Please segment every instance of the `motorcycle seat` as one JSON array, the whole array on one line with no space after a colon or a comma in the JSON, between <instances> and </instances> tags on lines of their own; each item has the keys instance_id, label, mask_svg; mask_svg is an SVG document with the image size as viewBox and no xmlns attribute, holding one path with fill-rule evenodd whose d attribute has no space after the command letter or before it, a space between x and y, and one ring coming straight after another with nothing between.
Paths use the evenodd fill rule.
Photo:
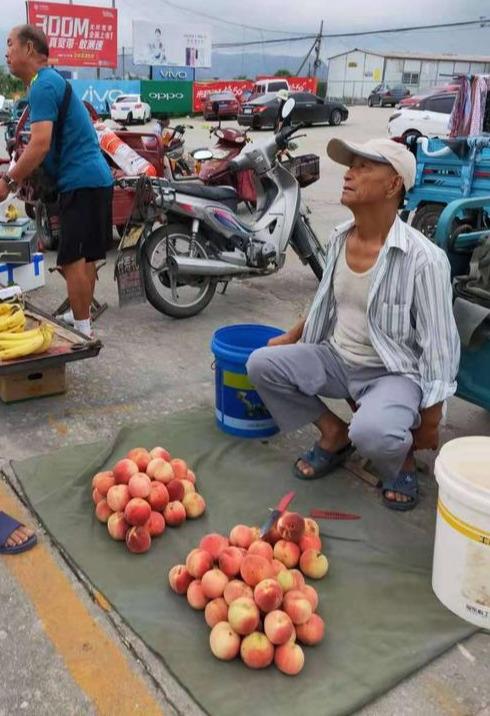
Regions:
<instances>
[{"instance_id":1,"label":"motorcycle seat","mask_svg":"<svg viewBox=\"0 0 490 716\"><path fill-rule=\"evenodd\" d=\"M209 186L195 182L171 182L170 185L176 192L210 200L224 203L237 200L237 194L235 188L228 186Z\"/></svg>"}]
</instances>

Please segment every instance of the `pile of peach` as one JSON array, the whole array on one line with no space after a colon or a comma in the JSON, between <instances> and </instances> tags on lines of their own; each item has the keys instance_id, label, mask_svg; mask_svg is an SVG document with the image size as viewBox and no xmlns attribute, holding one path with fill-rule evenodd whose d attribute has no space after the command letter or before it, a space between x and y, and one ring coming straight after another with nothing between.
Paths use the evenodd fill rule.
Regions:
<instances>
[{"instance_id":1,"label":"pile of peach","mask_svg":"<svg viewBox=\"0 0 490 716\"><path fill-rule=\"evenodd\" d=\"M144 448L135 448L128 453L127 457L117 462L111 471L100 472L92 478L92 497L96 506L95 513L98 520L107 524L109 534L114 540L125 541L129 552L142 553L150 550L152 538L162 535L167 525L173 527L179 526L188 518L192 519L200 517L206 509L204 498L195 490L196 476L183 459L177 458L172 459L168 451L160 447L156 447L149 451Z\"/></svg>"},{"instance_id":2,"label":"pile of peach","mask_svg":"<svg viewBox=\"0 0 490 716\"><path fill-rule=\"evenodd\" d=\"M321 552L321 542L317 523L296 513L285 513L264 539L259 539L258 528L236 525L227 537L213 532L203 537L198 548L192 550L187 557L185 565L175 565L169 572L169 584L177 594L186 595L189 605L196 610L204 610L205 621L211 629L210 648L216 658L227 661L239 656L248 667L256 669L266 668L273 662L280 671L289 675L297 675L304 666L304 652L296 640L310 647L320 642L324 635L324 621L316 612L319 601L317 591L305 582L303 574L313 578L322 578L328 570L328 560Z\"/></svg>"}]
</instances>

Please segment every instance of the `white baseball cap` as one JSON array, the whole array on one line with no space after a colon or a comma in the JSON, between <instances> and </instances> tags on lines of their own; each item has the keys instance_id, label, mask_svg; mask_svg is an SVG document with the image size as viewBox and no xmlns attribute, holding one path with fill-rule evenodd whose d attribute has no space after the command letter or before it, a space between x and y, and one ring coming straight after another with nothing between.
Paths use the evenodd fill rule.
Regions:
<instances>
[{"instance_id":1,"label":"white baseball cap","mask_svg":"<svg viewBox=\"0 0 490 716\"><path fill-rule=\"evenodd\" d=\"M327 144L327 154L332 160L343 165L351 166L354 156L360 156L376 162L390 164L397 173L402 177L404 186L407 191L414 186L416 173L416 160L411 151L402 144L387 138L372 139L362 144L342 140L334 137Z\"/></svg>"}]
</instances>

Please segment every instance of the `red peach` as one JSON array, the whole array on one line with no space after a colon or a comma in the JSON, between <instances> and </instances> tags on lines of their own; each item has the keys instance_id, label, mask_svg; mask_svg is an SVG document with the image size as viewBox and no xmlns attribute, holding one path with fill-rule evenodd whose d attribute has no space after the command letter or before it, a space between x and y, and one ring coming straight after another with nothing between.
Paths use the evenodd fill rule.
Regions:
<instances>
[{"instance_id":1,"label":"red peach","mask_svg":"<svg viewBox=\"0 0 490 716\"><path fill-rule=\"evenodd\" d=\"M305 520L299 513L291 512L287 512L279 517L277 524L277 529L283 540L298 543L303 535L305 528Z\"/></svg>"},{"instance_id":2,"label":"red peach","mask_svg":"<svg viewBox=\"0 0 490 716\"><path fill-rule=\"evenodd\" d=\"M253 598L253 591L251 587L241 580L236 579L229 581L225 588L223 596L227 604L230 605L232 602L241 597L245 597L251 599Z\"/></svg>"},{"instance_id":3,"label":"red peach","mask_svg":"<svg viewBox=\"0 0 490 716\"><path fill-rule=\"evenodd\" d=\"M283 563L286 567L291 568L295 567L298 563L301 554L299 546L293 542L283 540L279 540L274 546L274 557Z\"/></svg>"},{"instance_id":4,"label":"red peach","mask_svg":"<svg viewBox=\"0 0 490 716\"><path fill-rule=\"evenodd\" d=\"M254 596L255 602L260 610L267 613L278 609L281 605L283 598L283 592L279 583L274 579L269 578L262 581L257 584L254 590Z\"/></svg>"},{"instance_id":5,"label":"red peach","mask_svg":"<svg viewBox=\"0 0 490 716\"><path fill-rule=\"evenodd\" d=\"M217 659L228 661L233 659L239 654L241 640L239 636L231 627L228 622L222 621L214 626L210 634L210 647L213 654Z\"/></svg>"},{"instance_id":6,"label":"red peach","mask_svg":"<svg viewBox=\"0 0 490 716\"><path fill-rule=\"evenodd\" d=\"M240 597L229 604L228 615L228 621L233 629L240 635L246 635L251 633L256 630L259 624L260 618L259 610L253 599L245 597Z\"/></svg>"},{"instance_id":7,"label":"red peach","mask_svg":"<svg viewBox=\"0 0 490 716\"><path fill-rule=\"evenodd\" d=\"M277 645L283 644L290 640L295 635L295 628L289 616L283 610L274 610L266 614L264 621L264 630L267 637L268 637L272 644Z\"/></svg>"},{"instance_id":8,"label":"red peach","mask_svg":"<svg viewBox=\"0 0 490 716\"><path fill-rule=\"evenodd\" d=\"M197 492L196 491L194 485L192 482L186 479L179 479L180 483L184 486L184 494L188 494Z\"/></svg>"},{"instance_id":9,"label":"red peach","mask_svg":"<svg viewBox=\"0 0 490 716\"><path fill-rule=\"evenodd\" d=\"M320 536L320 530L319 526L317 522L311 518L307 517L306 519L305 517L305 534L313 534L317 536Z\"/></svg>"},{"instance_id":10,"label":"red peach","mask_svg":"<svg viewBox=\"0 0 490 716\"><path fill-rule=\"evenodd\" d=\"M195 485L197 481L196 475L195 474L192 470L188 469L187 472L185 479L191 482Z\"/></svg>"},{"instance_id":11,"label":"red peach","mask_svg":"<svg viewBox=\"0 0 490 716\"><path fill-rule=\"evenodd\" d=\"M317 614L313 614L308 621L296 627L297 638L305 645L312 646L321 642L324 636L325 626L323 619Z\"/></svg>"},{"instance_id":12,"label":"red peach","mask_svg":"<svg viewBox=\"0 0 490 716\"><path fill-rule=\"evenodd\" d=\"M240 649L240 654L243 661L249 668L259 669L268 667L272 663L274 656L274 647L265 634L257 631L250 634L243 639Z\"/></svg>"},{"instance_id":13,"label":"red peach","mask_svg":"<svg viewBox=\"0 0 490 716\"><path fill-rule=\"evenodd\" d=\"M156 511L163 512L163 511L169 502L169 495L166 487L163 483L156 481L152 481L151 486L150 493L147 499L152 509Z\"/></svg>"},{"instance_id":14,"label":"red peach","mask_svg":"<svg viewBox=\"0 0 490 716\"><path fill-rule=\"evenodd\" d=\"M136 448L128 452L127 459L132 460L136 463L140 472L144 473L152 459L150 453L144 448Z\"/></svg>"},{"instance_id":15,"label":"red peach","mask_svg":"<svg viewBox=\"0 0 490 716\"><path fill-rule=\"evenodd\" d=\"M190 519L195 519L201 516L205 512L206 508L206 503L203 497L198 493L194 492L185 495L182 501L186 512L186 516Z\"/></svg>"},{"instance_id":16,"label":"red peach","mask_svg":"<svg viewBox=\"0 0 490 716\"><path fill-rule=\"evenodd\" d=\"M247 554L244 558L241 564L240 571L243 580L252 587L254 587L261 581L268 578L272 578L273 574L273 570L271 562L259 555L251 555Z\"/></svg>"},{"instance_id":17,"label":"red peach","mask_svg":"<svg viewBox=\"0 0 490 716\"><path fill-rule=\"evenodd\" d=\"M197 548L189 553L186 559L186 567L190 574L196 579L200 580L205 573L213 568L213 558L207 551Z\"/></svg>"},{"instance_id":18,"label":"red peach","mask_svg":"<svg viewBox=\"0 0 490 716\"><path fill-rule=\"evenodd\" d=\"M189 604L193 609L200 610L204 610L206 605L209 600L204 594L201 583L202 580L196 579L191 582L188 588L187 593L187 599Z\"/></svg>"},{"instance_id":19,"label":"red peach","mask_svg":"<svg viewBox=\"0 0 490 716\"><path fill-rule=\"evenodd\" d=\"M306 585L300 589L304 594L310 603L312 607L312 611L315 612L318 606L319 601L319 597L317 592L315 588L309 585L304 584Z\"/></svg>"},{"instance_id":20,"label":"red peach","mask_svg":"<svg viewBox=\"0 0 490 716\"><path fill-rule=\"evenodd\" d=\"M148 530L142 526L136 526L130 528L126 534L126 544L129 551L133 553L143 553L149 550L151 546L151 537Z\"/></svg>"},{"instance_id":21,"label":"red peach","mask_svg":"<svg viewBox=\"0 0 490 716\"><path fill-rule=\"evenodd\" d=\"M257 541L261 539L260 534L260 527L256 526L251 526L250 528L252 532L253 540L252 539L253 542Z\"/></svg>"},{"instance_id":22,"label":"red peach","mask_svg":"<svg viewBox=\"0 0 490 716\"><path fill-rule=\"evenodd\" d=\"M94 488L92 492L92 498L95 505L96 505L104 499L104 497L99 491L97 488Z\"/></svg>"},{"instance_id":23,"label":"red peach","mask_svg":"<svg viewBox=\"0 0 490 716\"><path fill-rule=\"evenodd\" d=\"M182 480L174 479L167 484L167 488L169 496L170 501L182 501L185 494L185 488Z\"/></svg>"},{"instance_id":24,"label":"red peach","mask_svg":"<svg viewBox=\"0 0 490 716\"><path fill-rule=\"evenodd\" d=\"M286 568L277 574L275 578L279 583L282 588L284 593L286 593L294 589L295 583L294 576L291 571Z\"/></svg>"},{"instance_id":25,"label":"red peach","mask_svg":"<svg viewBox=\"0 0 490 716\"><path fill-rule=\"evenodd\" d=\"M128 486L131 497L135 497L142 498L146 499L150 494L151 490L151 482L150 478L146 475L142 473L138 473L131 477Z\"/></svg>"},{"instance_id":26,"label":"red peach","mask_svg":"<svg viewBox=\"0 0 490 716\"><path fill-rule=\"evenodd\" d=\"M273 560L273 550L272 546L268 543L260 539L253 542L248 549L248 554L257 554L262 556L269 560Z\"/></svg>"},{"instance_id":27,"label":"red peach","mask_svg":"<svg viewBox=\"0 0 490 716\"><path fill-rule=\"evenodd\" d=\"M307 533L302 536L299 542L300 549L303 552L309 549L314 549L320 552L321 548L321 541L320 537L315 534Z\"/></svg>"},{"instance_id":28,"label":"red peach","mask_svg":"<svg viewBox=\"0 0 490 716\"><path fill-rule=\"evenodd\" d=\"M108 505L107 501L104 497L96 506L95 513L98 520L104 523L106 523L113 512L109 505Z\"/></svg>"},{"instance_id":29,"label":"red peach","mask_svg":"<svg viewBox=\"0 0 490 716\"><path fill-rule=\"evenodd\" d=\"M219 560L218 560L220 569L229 577L233 577L239 574L242 561L244 557L239 548L231 546L223 549L219 556Z\"/></svg>"},{"instance_id":30,"label":"red peach","mask_svg":"<svg viewBox=\"0 0 490 716\"><path fill-rule=\"evenodd\" d=\"M217 567L206 572L201 578L203 593L210 599L215 599L223 595L225 587L229 580L227 576Z\"/></svg>"},{"instance_id":31,"label":"red peach","mask_svg":"<svg viewBox=\"0 0 490 716\"><path fill-rule=\"evenodd\" d=\"M245 525L236 525L231 531L229 536L229 540L231 545L248 549L251 544L254 540L253 539L254 536L251 528Z\"/></svg>"},{"instance_id":32,"label":"red peach","mask_svg":"<svg viewBox=\"0 0 490 716\"><path fill-rule=\"evenodd\" d=\"M227 620L228 610L228 606L223 598L219 597L214 599L207 604L205 608L205 621L210 628L213 628L216 624Z\"/></svg>"},{"instance_id":33,"label":"red peach","mask_svg":"<svg viewBox=\"0 0 490 716\"><path fill-rule=\"evenodd\" d=\"M193 580L193 577L189 573L185 565L176 565L169 570L169 584L173 591L182 595L186 593L189 586Z\"/></svg>"},{"instance_id":34,"label":"red peach","mask_svg":"<svg viewBox=\"0 0 490 716\"><path fill-rule=\"evenodd\" d=\"M102 496L105 497L109 489L116 484L116 481L112 472L113 471L104 471L96 474L93 479L92 486L97 489Z\"/></svg>"},{"instance_id":35,"label":"red peach","mask_svg":"<svg viewBox=\"0 0 490 716\"><path fill-rule=\"evenodd\" d=\"M129 528L128 524L124 518L124 512L116 512L111 514L107 522L107 526L109 534L114 540L121 541L125 541L126 534Z\"/></svg>"},{"instance_id":36,"label":"red peach","mask_svg":"<svg viewBox=\"0 0 490 716\"><path fill-rule=\"evenodd\" d=\"M287 675L297 675L303 668L305 659L303 650L300 646L292 642L288 642L276 648L274 656L274 662L277 668L283 673Z\"/></svg>"},{"instance_id":37,"label":"red peach","mask_svg":"<svg viewBox=\"0 0 490 716\"><path fill-rule=\"evenodd\" d=\"M305 585L305 580L303 574L297 569L294 569L290 570L293 577L294 583L293 589L301 591Z\"/></svg>"},{"instance_id":38,"label":"red peach","mask_svg":"<svg viewBox=\"0 0 490 716\"><path fill-rule=\"evenodd\" d=\"M274 558L271 563L273 568L274 574L274 576L277 576L281 571L285 571L288 569L287 568L283 563L278 560Z\"/></svg>"},{"instance_id":39,"label":"red peach","mask_svg":"<svg viewBox=\"0 0 490 716\"><path fill-rule=\"evenodd\" d=\"M310 602L302 592L298 590L291 590L284 596L283 605L283 609L290 617L294 625L299 625L308 621L312 614L312 607Z\"/></svg>"},{"instance_id":40,"label":"red peach","mask_svg":"<svg viewBox=\"0 0 490 716\"><path fill-rule=\"evenodd\" d=\"M313 549L308 549L301 555L300 564L300 568L306 576L315 579L320 579L326 575L329 566L327 558L325 555L318 551Z\"/></svg>"},{"instance_id":41,"label":"red peach","mask_svg":"<svg viewBox=\"0 0 490 716\"><path fill-rule=\"evenodd\" d=\"M277 523L275 523L269 531L264 537L264 540L271 544L273 547L281 538L281 537L277 529Z\"/></svg>"},{"instance_id":42,"label":"red peach","mask_svg":"<svg viewBox=\"0 0 490 716\"><path fill-rule=\"evenodd\" d=\"M147 468L146 473L151 479L162 483L166 485L175 478L171 464L160 458L156 458L150 462Z\"/></svg>"},{"instance_id":43,"label":"red peach","mask_svg":"<svg viewBox=\"0 0 490 716\"><path fill-rule=\"evenodd\" d=\"M107 494L107 502L110 508L115 512L124 511L130 499L129 489L126 484L117 484L110 488Z\"/></svg>"},{"instance_id":44,"label":"red peach","mask_svg":"<svg viewBox=\"0 0 490 716\"><path fill-rule=\"evenodd\" d=\"M137 465L134 461L127 459L122 459L116 463L113 469L113 473L115 480L116 484L128 484L131 477L139 472L139 469Z\"/></svg>"},{"instance_id":45,"label":"red peach","mask_svg":"<svg viewBox=\"0 0 490 716\"><path fill-rule=\"evenodd\" d=\"M151 537L160 536L164 532L166 527L164 518L161 512L151 511L148 527Z\"/></svg>"},{"instance_id":46,"label":"red peach","mask_svg":"<svg viewBox=\"0 0 490 716\"><path fill-rule=\"evenodd\" d=\"M173 458L170 462L174 471L175 477L178 479L185 479L188 470L187 463L183 459L177 458Z\"/></svg>"},{"instance_id":47,"label":"red peach","mask_svg":"<svg viewBox=\"0 0 490 716\"><path fill-rule=\"evenodd\" d=\"M168 503L164 510L163 514L167 525L173 527L179 526L186 521L186 513L185 509L183 505L180 501L174 501Z\"/></svg>"},{"instance_id":48,"label":"red peach","mask_svg":"<svg viewBox=\"0 0 490 716\"><path fill-rule=\"evenodd\" d=\"M221 534L215 533L209 533L200 540L199 547L209 552L214 560L218 560L221 553L226 547L227 549L229 543L227 538Z\"/></svg>"},{"instance_id":49,"label":"red peach","mask_svg":"<svg viewBox=\"0 0 490 716\"><path fill-rule=\"evenodd\" d=\"M171 456L169 452L164 448L157 446L158 447L154 447L150 452L150 455L152 459L156 459L157 458L162 459L168 462L171 460Z\"/></svg>"},{"instance_id":50,"label":"red peach","mask_svg":"<svg viewBox=\"0 0 490 716\"><path fill-rule=\"evenodd\" d=\"M142 526L149 520L151 513L151 507L146 500L139 498L132 498L125 507L124 514L125 518L128 523L133 526Z\"/></svg>"}]
</instances>

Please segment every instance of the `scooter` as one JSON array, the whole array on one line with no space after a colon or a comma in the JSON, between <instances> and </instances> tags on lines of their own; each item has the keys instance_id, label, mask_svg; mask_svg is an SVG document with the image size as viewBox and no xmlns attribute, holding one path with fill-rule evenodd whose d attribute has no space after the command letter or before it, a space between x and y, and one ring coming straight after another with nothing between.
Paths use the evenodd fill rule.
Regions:
<instances>
[{"instance_id":1,"label":"scooter","mask_svg":"<svg viewBox=\"0 0 490 716\"><path fill-rule=\"evenodd\" d=\"M156 309L172 317L184 318L196 315L206 307L214 296L218 283L224 282L224 290L231 279L256 278L273 274L284 266L287 248L290 243L304 265L308 263L319 280L322 276L325 260L325 253L309 222L307 214L301 207L301 191L297 179L278 161L278 155L287 148L289 142L303 125L285 127L277 134L260 146L247 147L244 152L230 162L229 169L234 173L245 170L254 170L266 198L265 204L255 217L247 222L237 215L238 195L232 187L206 187L196 183L170 183L175 192L175 200L166 210L167 223L153 231L147 240L142 266L147 298ZM294 109L294 100L290 98L283 108L284 118Z\"/></svg>"}]
</instances>

